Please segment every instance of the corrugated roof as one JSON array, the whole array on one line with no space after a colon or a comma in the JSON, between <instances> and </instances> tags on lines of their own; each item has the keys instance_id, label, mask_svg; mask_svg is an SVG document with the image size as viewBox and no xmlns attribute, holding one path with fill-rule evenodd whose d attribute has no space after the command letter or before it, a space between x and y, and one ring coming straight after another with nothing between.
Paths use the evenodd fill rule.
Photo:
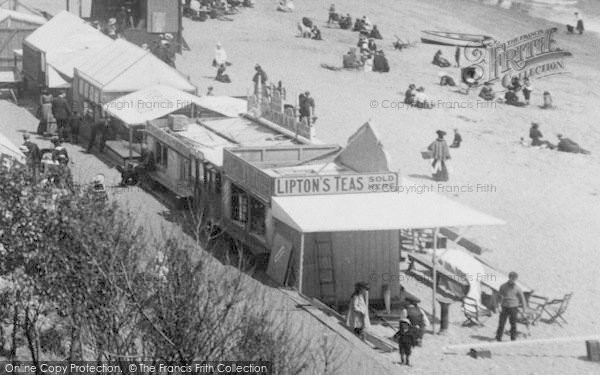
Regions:
<instances>
[{"instance_id":1,"label":"corrugated roof","mask_svg":"<svg viewBox=\"0 0 600 375\"><path fill-rule=\"evenodd\" d=\"M117 39L107 46L88 55L85 60L74 66L79 75L100 87L104 92L127 92L140 90L156 84L161 84L188 92L195 91L195 87L179 72L160 60L150 52L143 49L125 40Z\"/></svg>"},{"instance_id":2,"label":"corrugated roof","mask_svg":"<svg viewBox=\"0 0 600 375\"><path fill-rule=\"evenodd\" d=\"M91 27L86 25L84 20L73 14L67 11L62 11L31 34L24 41L42 52L46 52L61 46L64 40L72 35L77 35L85 27Z\"/></svg>"},{"instance_id":3,"label":"corrugated roof","mask_svg":"<svg viewBox=\"0 0 600 375\"><path fill-rule=\"evenodd\" d=\"M4 9L0 9L0 22L2 22L9 18L13 20L29 23L36 25L43 25L48 21L44 17L28 14L10 10Z\"/></svg>"}]
</instances>

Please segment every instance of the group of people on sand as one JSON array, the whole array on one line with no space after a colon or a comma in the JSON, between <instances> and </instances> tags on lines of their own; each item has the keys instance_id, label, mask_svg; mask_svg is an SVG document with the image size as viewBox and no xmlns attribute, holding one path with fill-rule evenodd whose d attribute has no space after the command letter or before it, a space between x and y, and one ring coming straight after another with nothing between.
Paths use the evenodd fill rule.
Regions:
<instances>
[{"instance_id":1,"label":"group of people on sand","mask_svg":"<svg viewBox=\"0 0 600 375\"><path fill-rule=\"evenodd\" d=\"M521 144L525 146L538 147L543 148L547 148L553 150L555 149L559 151L572 153L591 154L588 150L584 149L577 143L559 133L557 135L558 143L555 145L549 141L545 140L537 122L532 122L529 133L530 143L525 142L523 138L521 138Z\"/></svg>"},{"instance_id":2,"label":"group of people on sand","mask_svg":"<svg viewBox=\"0 0 600 375\"><path fill-rule=\"evenodd\" d=\"M410 84L408 88L405 93L404 104L415 107L423 109L429 109L433 108L433 104L425 93L425 87L421 86L417 88L415 84Z\"/></svg>"},{"instance_id":3,"label":"group of people on sand","mask_svg":"<svg viewBox=\"0 0 600 375\"><path fill-rule=\"evenodd\" d=\"M328 24L332 23L337 22L340 28L346 30L351 30L365 35L370 38L382 40L383 38L377 26L373 24L367 16L363 16L362 18L357 18L353 22L353 19L349 13L345 16L339 16L335 11L335 6L333 3L330 8L329 13Z\"/></svg>"},{"instance_id":4,"label":"group of people on sand","mask_svg":"<svg viewBox=\"0 0 600 375\"><path fill-rule=\"evenodd\" d=\"M277 11L284 12L294 12L295 8L295 6L292 0L280 0L280 1L277 7Z\"/></svg>"},{"instance_id":5,"label":"group of people on sand","mask_svg":"<svg viewBox=\"0 0 600 375\"><path fill-rule=\"evenodd\" d=\"M185 0L183 6L183 15L189 17L193 20L204 22L210 18L213 19L218 19L221 17L238 13L241 6L246 7L253 8L255 0Z\"/></svg>"},{"instance_id":6,"label":"group of people on sand","mask_svg":"<svg viewBox=\"0 0 600 375\"><path fill-rule=\"evenodd\" d=\"M362 68L366 71L370 71L386 73L390 71L390 68L388 60L383 50L379 50L374 38L368 38L364 35L360 35L358 40L357 47L360 52L360 58L356 57L356 49L351 48L350 50L344 58L344 68Z\"/></svg>"},{"instance_id":7,"label":"group of people on sand","mask_svg":"<svg viewBox=\"0 0 600 375\"><path fill-rule=\"evenodd\" d=\"M317 25L308 17L303 17L302 23L298 25L300 33L303 38L309 38L315 40L323 40L321 32Z\"/></svg>"}]
</instances>

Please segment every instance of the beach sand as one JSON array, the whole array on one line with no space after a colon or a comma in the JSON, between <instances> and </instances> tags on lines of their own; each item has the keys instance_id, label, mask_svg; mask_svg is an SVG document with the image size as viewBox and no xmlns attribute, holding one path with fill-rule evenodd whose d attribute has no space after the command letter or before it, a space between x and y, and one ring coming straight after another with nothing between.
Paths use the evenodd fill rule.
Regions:
<instances>
[{"instance_id":1,"label":"beach sand","mask_svg":"<svg viewBox=\"0 0 600 375\"><path fill-rule=\"evenodd\" d=\"M543 296L558 298L569 292L575 292L565 318L570 322L562 327L540 323L532 328L532 339L600 334L599 255L600 203L600 133L596 126L600 115L600 100L597 85L600 80L600 69L597 63L600 38L595 34L566 35L563 26L519 12L490 7L470 1L422 0L356 2L347 0L334 1L338 12L360 17L367 14L385 37L376 43L385 50L391 65L391 73L331 71L321 68L322 63L341 66L342 55L357 42L357 33L326 27L328 2L313 0L296 1L296 13L275 12L276 1L258 1L254 9L245 9L230 22L212 20L201 22L184 21L184 35L192 50L178 57L177 66L205 94L207 86L215 86L215 95L245 95L251 87L254 63L261 64L273 82L282 80L291 99L307 89L316 100L317 136L325 142L345 144L348 137L367 120L372 122L392 160L392 166L416 184L432 184L427 164L418 153L433 140L437 129L444 129L451 138L453 128L459 128L465 142L461 148L451 150L453 170L444 191L488 183L496 188L491 192L444 193L460 202L506 221L504 226L471 228L466 236L489 250L481 258L505 271L517 270L521 280ZM382 108L384 101L401 101L410 82L425 87L429 98L447 103L477 103L477 91L466 97L438 84L438 72L444 71L458 79L458 68L439 68L430 63L438 46L420 44L402 51L393 51L394 34L418 43L420 30L443 30L485 34L504 41L551 25L560 28L556 38L559 46L573 53L574 57L566 60L569 74L533 81L532 105L525 109L500 105L492 108L438 108L427 110ZM423 347L415 350L412 369L398 366L398 373L427 374L447 373L529 374L600 373L600 365L586 361L585 342L579 341L568 344L517 346L493 350L493 359L472 359L464 354L444 355L441 348L446 345L493 340L497 318L496 314L481 328L461 328L460 304L451 305L451 326L447 336L427 335ZM554 142L556 133L564 134L592 152L589 157L521 146L518 139L527 137L531 121L538 121L546 138ZM227 69L233 83L223 84L213 80L216 70L211 64L217 40L222 43L233 65ZM311 17L321 29L324 42L298 38L296 25L303 16ZM424 300L423 307L430 312L430 289L410 279L403 285ZM344 373L373 374L367 362L358 368L355 359L345 362ZM552 93L557 110L544 111L538 108L545 90ZM445 57L453 61L454 47L442 47ZM383 361L399 361L396 353L381 356Z\"/></svg>"}]
</instances>

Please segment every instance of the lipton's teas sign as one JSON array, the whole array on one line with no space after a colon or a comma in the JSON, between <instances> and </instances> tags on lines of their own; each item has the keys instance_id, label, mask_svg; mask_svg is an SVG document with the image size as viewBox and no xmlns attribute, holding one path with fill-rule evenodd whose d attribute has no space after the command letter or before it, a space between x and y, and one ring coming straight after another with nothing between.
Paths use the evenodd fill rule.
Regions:
<instances>
[{"instance_id":1,"label":"lipton's teas sign","mask_svg":"<svg viewBox=\"0 0 600 375\"><path fill-rule=\"evenodd\" d=\"M392 172L390 173L356 174L350 175L334 175L312 176L286 177L276 178L274 182L274 196L280 196L314 195L333 194L366 193L373 192L392 191L398 184L398 175Z\"/></svg>"},{"instance_id":2,"label":"lipton's teas sign","mask_svg":"<svg viewBox=\"0 0 600 375\"><path fill-rule=\"evenodd\" d=\"M489 82L500 80L505 87L509 85L512 78L516 77L522 80L526 78L535 79L568 72L565 67L564 58L572 56L571 53L558 47L553 35L557 32L557 27L525 34L503 43L496 43L484 49L476 48L465 48L466 59L474 64L466 68L469 73L470 77L478 81Z\"/></svg>"}]
</instances>

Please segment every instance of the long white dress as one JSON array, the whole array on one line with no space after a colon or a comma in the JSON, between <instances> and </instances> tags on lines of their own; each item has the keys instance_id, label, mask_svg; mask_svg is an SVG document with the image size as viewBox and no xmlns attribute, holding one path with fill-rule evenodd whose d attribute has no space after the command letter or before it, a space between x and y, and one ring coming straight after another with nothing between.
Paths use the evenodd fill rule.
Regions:
<instances>
[{"instance_id":1,"label":"long white dress","mask_svg":"<svg viewBox=\"0 0 600 375\"><path fill-rule=\"evenodd\" d=\"M218 65L225 64L227 60L227 55L224 49L222 47L220 48L216 48L215 51L215 56L214 58L217 64Z\"/></svg>"},{"instance_id":2,"label":"long white dress","mask_svg":"<svg viewBox=\"0 0 600 375\"><path fill-rule=\"evenodd\" d=\"M346 323L349 327L354 328L359 328L368 329L370 326L370 322L368 310L368 307L362 294L355 295L351 298L349 309Z\"/></svg>"}]
</instances>

